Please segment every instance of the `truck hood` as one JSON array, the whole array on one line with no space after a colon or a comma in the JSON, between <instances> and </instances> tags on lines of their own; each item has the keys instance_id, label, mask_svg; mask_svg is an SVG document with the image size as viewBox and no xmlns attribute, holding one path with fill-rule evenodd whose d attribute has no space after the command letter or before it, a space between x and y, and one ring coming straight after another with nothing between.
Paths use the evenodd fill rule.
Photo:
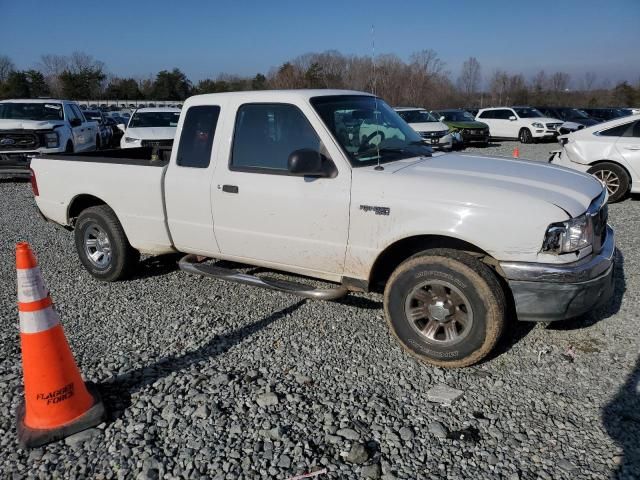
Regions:
<instances>
[{"instance_id":1,"label":"truck hood","mask_svg":"<svg viewBox=\"0 0 640 480\"><path fill-rule=\"evenodd\" d=\"M555 205L574 217L584 213L594 198L601 194L603 186L593 177L577 171L540 162L518 160L462 154L445 154L437 156L409 159L384 165L385 171L394 176L417 179L424 179L424 183L438 181L448 184L453 197L462 202L486 206L490 192L502 191L503 202L509 202L509 196L525 196L530 198L532 204L542 201Z\"/></svg>"},{"instance_id":2,"label":"truck hood","mask_svg":"<svg viewBox=\"0 0 640 480\"><path fill-rule=\"evenodd\" d=\"M176 127L142 127L138 128L127 128L125 134L127 137L143 139L144 140L158 140L173 139L176 132Z\"/></svg>"},{"instance_id":3,"label":"truck hood","mask_svg":"<svg viewBox=\"0 0 640 480\"><path fill-rule=\"evenodd\" d=\"M11 119L0 119L0 130L50 130L56 127L64 125L64 121L60 120L61 121L48 120L44 121Z\"/></svg>"}]
</instances>

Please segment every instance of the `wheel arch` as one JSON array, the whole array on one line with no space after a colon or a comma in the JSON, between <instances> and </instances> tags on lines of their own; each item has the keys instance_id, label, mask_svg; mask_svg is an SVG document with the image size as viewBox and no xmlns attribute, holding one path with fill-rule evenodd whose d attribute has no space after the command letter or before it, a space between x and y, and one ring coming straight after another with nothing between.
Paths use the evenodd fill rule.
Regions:
<instances>
[{"instance_id":1,"label":"wheel arch","mask_svg":"<svg viewBox=\"0 0 640 480\"><path fill-rule=\"evenodd\" d=\"M374 290L379 286L385 284L395 268L410 257L423 250L435 248L447 248L462 251L470 254L488 265L497 272L499 276L504 276L500 271L498 262L486 251L470 242L453 237L441 235L424 234L426 235L416 235L398 240L386 247L377 257L370 271L368 284L370 289Z\"/></svg>"},{"instance_id":2,"label":"wheel arch","mask_svg":"<svg viewBox=\"0 0 640 480\"><path fill-rule=\"evenodd\" d=\"M69 226L73 226L75 219L79 216L81 212L90 207L102 205L108 205L105 201L96 196L89 194L79 194L73 198L69 204L67 211L67 222Z\"/></svg>"}]
</instances>

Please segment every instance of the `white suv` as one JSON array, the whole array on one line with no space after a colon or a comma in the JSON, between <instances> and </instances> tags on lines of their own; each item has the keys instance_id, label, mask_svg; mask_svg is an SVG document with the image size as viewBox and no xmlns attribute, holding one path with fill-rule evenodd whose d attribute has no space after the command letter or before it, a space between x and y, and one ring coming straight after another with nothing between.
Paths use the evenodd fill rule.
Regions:
<instances>
[{"instance_id":1,"label":"white suv","mask_svg":"<svg viewBox=\"0 0 640 480\"><path fill-rule=\"evenodd\" d=\"M476 116L476 120L483 122L489 125L491 138L512 139L518 139L522 143L532 143L537 140L544 139L555 139L558 134L558 128L562 125L563 121L555 118L546 117L540 112L534 108L530 107L496 107L492 108L481 109Z\"/></svg>"}]
</instances>

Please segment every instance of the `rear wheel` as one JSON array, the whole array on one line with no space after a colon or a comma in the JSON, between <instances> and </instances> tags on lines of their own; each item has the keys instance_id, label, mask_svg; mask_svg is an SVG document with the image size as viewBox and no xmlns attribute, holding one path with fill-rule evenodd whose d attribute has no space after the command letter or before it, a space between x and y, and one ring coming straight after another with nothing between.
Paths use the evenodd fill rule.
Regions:
<instances>
[{"instance_id":1,"label":"rear wheel","mask_svg":"<svg viewBox=\"0 0 640 480\"><path fill-rule=\"evenodd\" d=\"M591 168L588 172L598 179L607 189L609 196L609 202L614 203L623 199L629 191L630 183L630 178L626 171L620 165L610 162L603 162Z\"/></svg>"},{"instance_id":2,"label":"rear wheel","mask_svg":"<svg viewBox=\"0 0 640 480\"><path fill-rule=\"evenodd\" d=\"M72 142L70 141L68 141L65 148L65 153L73 153L74 151L74 147Z\"/></svg>"},{"instance_id":3,"label":"rear wheel","mask_svg":"<svg viewBox=\"0 0 640 480\"><path fill-rule=\"evenodd\" d=\"M504 292L493 272L485 265L467 253L446 249L435 249L422 252L402 263L393 273L386 286L384 302L386 319L393 333L408 352L419 359L429 363L445 367L462 367L474 364L486 356L496 344L504 328L506 304Z\"/></svg>"},{"instance_id":4,"label":"rear wheel","mask_svg":"<svg viewBox=\"0 0 640 480\"><path fill-rule=\"evenodd\" d=\"M522 128L519 133L518 137L520 142L524 144L528 144L533 142L533 137L531 131L527 128Z\"/></svg>"},{"instance_id":5,"label":"rear wheel","mask_svg":"<svg viewBox=\"0 0 640 480\"><path fill-rule=\"evenodd\" d=\"M139 259L140 254L129 243L120 223L112 209L105 205L86 208L79 216L76 222L74 231L76 248L82 263L92 276L103 281L114 281L125 278L133 271Z\"/></svg>"},{"instance_id":6,"label":"rear wheel","mask_svg":"<svg viewBox=\"0 0 640 480\"><path fill-rule=\"evenodd\" d=\"M95 144L96 142L96 150L100 150L101 148L101 143L100 138L98 135L96 138Z\"/></svg>"}]
</instances>

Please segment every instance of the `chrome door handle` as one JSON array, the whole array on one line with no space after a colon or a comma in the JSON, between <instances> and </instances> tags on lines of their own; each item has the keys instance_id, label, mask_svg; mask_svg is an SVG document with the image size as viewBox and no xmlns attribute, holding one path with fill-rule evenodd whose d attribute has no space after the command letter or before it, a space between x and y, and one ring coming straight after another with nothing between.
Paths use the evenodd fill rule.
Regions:
<instances>
[{"instance_id":1,"label":"chrome door handle","mask_svg":"<svg viewBox=\"0 0 640 480\"><path fill-rule=\"evenodd\" d=\"M629 150L636 151L640 150L640 146L635 146L633 147L625 147L625 149Z\"/></svg>"}]
</instances>

